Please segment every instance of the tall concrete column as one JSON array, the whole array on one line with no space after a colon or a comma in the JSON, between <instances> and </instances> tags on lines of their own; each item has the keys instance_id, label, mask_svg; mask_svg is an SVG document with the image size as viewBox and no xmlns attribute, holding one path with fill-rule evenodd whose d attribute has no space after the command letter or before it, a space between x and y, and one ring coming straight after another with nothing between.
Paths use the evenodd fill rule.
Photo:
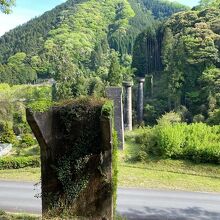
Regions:
<instances>
[{"instance_id":1,"label":"tall concrete column","mask_svg":"<svg viewBox=\"0 0 220 220\"><path fill-rule=\"evenodd\" d=\"M140 125L143 121L144 104L144 86L145 78L138 78L138 94L137 101L138 99L137 104L137 116L138 124Z\"/></svg>"},{"instance_id":2,"label":"tall concrete column","mask_svg":"<svg viewBox=\"0 0 220 220\"><path fill-rule=\"evenodd\" d=\"M112 177L116 178L116 172L113 168L114 158L113 140L112 133L112 119L108 117L112 110L107 111L103 113L102 110L105 102L92 99L85 101L76 100L57 106L52 107L45 112L35 112L31 109L27 109L27 120L40 145L41 153L41 171L42 203L42 215L54 214L56 218L65 213L70 213L80 217L80 219L104 220L113 220L114 198L113 192L116 190Z\"/></svg>"},{"instance_id":3,"label":"tall concrete column","mask_svg":"<svg viewBox=\"0 0 220 220\"><path fill-rule=\"evenodd\" d=\"M123 86L125 87L125 102L124 106L125 122L125 129L129 130L130 132L132 129L132 90L133 82L123 82Z\"/></svg>"},{"instance_id":4,"label":"tall concrete column","mask_svg":"<svg viewBox=\"0 0 220 220\"><path fill-rule=\"evenodd\" d=\"M123 111L122 94L122 87L107 87L106 90L106 94L107 98L108 98L114 101L114 118L115 128L117 132L119 143L119 149L122 150L124 149L124 126Z\"/></svg>"}]
</instances>

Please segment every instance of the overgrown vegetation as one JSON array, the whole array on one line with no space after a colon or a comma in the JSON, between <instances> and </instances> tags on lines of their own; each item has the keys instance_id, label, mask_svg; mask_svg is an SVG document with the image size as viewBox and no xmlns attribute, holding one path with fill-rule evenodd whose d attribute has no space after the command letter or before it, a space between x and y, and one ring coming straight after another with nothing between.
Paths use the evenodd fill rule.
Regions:
<instances>
[{"instance_id":1,"label":"overgrown vegetation","mask_svg":"<svg viewBox=\"0 0 220 220\"><path fill-rule=\"evenodd\" d=\"M7 155L0 158L0 169L18 169L26 167L40 167L40 149L36 141L26 120L25 108L29 106L33 107L34 106L38 111L42 111L44 105L41 103L51 103L52 95L51 89L52 90L50 85L33 86L29 85L21 85L11 86L7 84L0 84L0 143L9 143L13 145L12 150Z\"/></svg>"},{"instance_id":2,"label":"overgrown vegetation","mask_svg":"<svg viewBox=\"0 0 220 220\"><path fill-rule=\"evenodd\" d=\"M113 154L108 156L107 160L113 160L112 164L113 170L112 174L114 178L110 179L108 172L112 172L108 169L110 165L106 160L107 155L106 153L107 149L103 149L102 135L106 136L105 132L112 132L107 129L101 130L102 121L102 120L113 121L113 102L102 99L87 97L70 100L62 101L57 103L52 107L56 110L59 126L63 128L61 133L62 137L63 147L61 155L53 165L52 165L61 186L57 191L58 192L51 195L46 192L43 192L43 198L48 200L50 206L48 212L44 217L62 216L71 218L81 213L77 208L72 209L73 206L77 206L78 200L85 199L82 194L90 189L95 190L100 190L92 187L98 187L96 186L92 186L93 182L100 185L106 196L114 196L114 206L116 209L117 176L117 158L117 136L114 131L114 125L112 126L113 132ZM95 198L90 202L92 203L101 198ZM90 214L83 213L85 216ZM111 150L109 142L109 151Z\"/></svg>"},{"instance_id":3,"label":"overgrown vegetation","mask_svg":"<svg viewBox=\"0 0 220 220\"><path fill-rule=\"evenodd\" d=\"M143 77L146 75L145 94L145 121L149 124L156 124L156 120L164 113L174 110L183 114L187 123L195 121L202 121L211 124L219 124L219 110L220 106L219 95L219 86L220 60L219 53L220 49L219 45L220 39L219 23L220 15L220 10L218 6L218 1L201 1L201 5L190 10L174 14L159 27L149 28L137 37L134 48L132 67L136 68L135 75Z\"/></svg>"},{"instance_id":4,"label":"overgrown vegetation","mask_svg":"<svg viewBox=\"0 0 220 220\"><path fill-rule=\"evenodd\" d=\"M114 216L116 216L117 195L118 181L118 137L116 129L115 131L114 113L114 105L112 101L108 101L103 105L102 110L102 116L109 118L112 122L112 148L113 146L112 155L112 171L113 169L112 176L112 181L113 187L112 192L113 190L114 211ZM119 215L118 218L119 219L120 219Z\"/></svg>"},{"instance_id":5,"label":"overgrown vegetation","mask_svg":"<svg viewBox=\"0 0 220 220\"><path fill-rule=\"evenodd\" d=\"M130 79L133 73L131 66L133 48L136 36L148 27L157 26L157 22L151 13L152 10L156 18L163 18L169 16L175 12L186 9L183 5L171 3L164 1L153 0L151 3L149 1L127 0L109 0L105 1L101 0L79 0L75 1L69 0L38 18L32 20L26 24L11 31L0 38L0 82L15 84L34 83L40 79L50 78L53 77L57 82L54 88L55 94L54 99L65 99L73 96L88 95L102 95L105 86L110 85L120 85L123 79ZM159 14L155 14L158 9Z\"/></svg>"},{"instance_id":6,"label":"overgrown vegetation","mask_svg":"<svg viewBox=\"0 0 220 220\"><path fill-rule=\"evenodd\" d=\"M9 169L18 169L28 167L37 168L35 167L40 167L40 160L39 156L32 156L14 157L8 157L10 156L6 157L0 158L0 170Z\"/></svg>"},{"instance_id":7,"label":"overgrown vegetation","mask_svg":"<svg viewBox=\"0 0 220 220\"><path fill-rule=\"evenodd\" d=\"M164 158L179 159L188 160L192 161L196 163L207 163L220 164L220 126L209 126L203 123L196 123L188 125L185 123L162 123L161 124L159 120L159 124L153 127L147 127L138 129L127 135L127 142L132 141L134 145L129 154L132 160L143 161L148 161L149 158L153 157L160 158Z\"/></svg>"}]
</instances>

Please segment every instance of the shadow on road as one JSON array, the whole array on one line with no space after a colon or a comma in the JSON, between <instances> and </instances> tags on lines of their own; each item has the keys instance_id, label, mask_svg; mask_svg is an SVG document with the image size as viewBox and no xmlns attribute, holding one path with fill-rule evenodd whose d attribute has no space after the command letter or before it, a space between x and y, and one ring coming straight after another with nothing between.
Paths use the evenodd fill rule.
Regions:
<instances>
[{"instance_id":1,"label":"shadow on road","mask_svg":"<svg viewBox=\"0 0 220 220\"><path fill-rule=\"evenodd\" d=\"M192 207L184 209L161 209L145 207L143 211L138 211L134 209L128 209L128 211L124 212L123 211L123 215L128 220L220 220L220 211L218 212L214 212L206 211L202 209L196 207ZM122 214L122 213L118 213L121 214Z\"/></svg>"}]
</instances>

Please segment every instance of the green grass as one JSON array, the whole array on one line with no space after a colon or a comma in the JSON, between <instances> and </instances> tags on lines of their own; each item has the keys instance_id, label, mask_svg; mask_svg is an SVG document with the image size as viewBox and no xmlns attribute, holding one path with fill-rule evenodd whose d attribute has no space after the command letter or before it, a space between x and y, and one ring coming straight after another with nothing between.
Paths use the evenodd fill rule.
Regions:
<instances>
[{"instance_id":1,"label":"green grass","mask_svg":"<svg viewBox=\"0 0 220 220\"><path fill-rule=\"evenodd\" d=\"M0 180L5 180L18 181L22 181L39 182L40 180L40 168L24 168L22 169L14 169L4 170L0 170Z\"/></svg>"},{"instance_id":2,"label":"green grass","mask_svg":"<svg viewBox=\"0 0 220 220\"><path fill-rule=\"evenodd\" d=\"M118 187L136 187L152 189L184 190L189 191L220 192L220 165L206 164L195 164L189 161L173 160L168 159L164 160L149 159L147 163L132 163L126 162L124 158L124 154L120 154L119 166ZM0 170L0 179L2 180L23 181L40 182L40 168L24 168L22 169Z\"/></svg>"},{"instance_id":3,"label":"green grass","mask_svg":"<svg viewBox=\"0 0 220 220\"><path fill-rule=\"evenodd\" d=\"M187 191L192 191L215 192L220 192L220 166L214 165L209 165L205 164L201 165L193 164L189 162L185 161L163 160L158 161L156 160L152 160L147 163L134 163L136 164L121 162L119 166L119 186L124 187L136 187L152 189L182 190Z\"/></svg>"},{"instance_id":4,"label":"green grass","mask_svg":"<svg viewBox=\"0 0 220 220\"><path fill-rule=\"evenodd\" d=\"M152 160L145 164L141 163L128 163L124 162L122 158L120 158L119 169L119 179L118 183L119 187L136 187L152 189L184 190L189 191L220 192L220 166L216 165L202 164L194 164L190 162L185 161L163 160ZM40 181L40 168L23 168L25 169L11 170L0 170L0 180L29 181L36 182Z\"/></svg>"},{"instance_id":5,"label":"green grass","mask_svg":"<svg viewBox=\"0 0 220 220\"><path fill-rule=\"evenodd\" d=\"M36 215L24 214L15 214L7 213L3 211L0 210L0 219L3 220L38 220L42 219L40 217Z\"/></svg>"},{"instance_id":6,"label":"green grass","mask_svg":"<svg viewBox=\"0 0 220 220\"><path fill-rule=\"evenodd\" d=\"M140 154L142 147L135 139L145 132L144 128L139 130L135 130L131 132L126 132L126 140L125 151L121 153L120 157L119 172L119 185L123 187L136 187L152 189L157 189L180 190L191 191L220 192L220 165L212 164L196 164L192 162L184 160L161 159L157 159L153 158L146 154ZM133 162L140 160L141 157L143 157L143 163L139 162Z\"/></svg>"}]
</instances>

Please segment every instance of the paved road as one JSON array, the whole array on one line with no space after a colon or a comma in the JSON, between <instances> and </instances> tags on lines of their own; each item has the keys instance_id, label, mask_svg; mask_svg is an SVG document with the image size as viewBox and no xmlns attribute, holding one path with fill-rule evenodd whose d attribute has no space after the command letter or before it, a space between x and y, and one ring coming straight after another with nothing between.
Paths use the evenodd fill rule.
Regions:
<instances>
[{"instance_id":1,"label":"paved road","mask_svg":"<svg viewBox=\"0 0 220 220\"><path fill-rule=\"evenodd\" d=\"M172 191L165 191L133 189L118 189L118 202L117 209L119 213L132 220L220 220L220 194L196 193ZM33 197L40 192L40 186L35 186L31 183L21 183L2 181L0 183L0 209L13 212L20 212L41 213L41 202L39 198Z\"/></svg>"}]
</instances>

